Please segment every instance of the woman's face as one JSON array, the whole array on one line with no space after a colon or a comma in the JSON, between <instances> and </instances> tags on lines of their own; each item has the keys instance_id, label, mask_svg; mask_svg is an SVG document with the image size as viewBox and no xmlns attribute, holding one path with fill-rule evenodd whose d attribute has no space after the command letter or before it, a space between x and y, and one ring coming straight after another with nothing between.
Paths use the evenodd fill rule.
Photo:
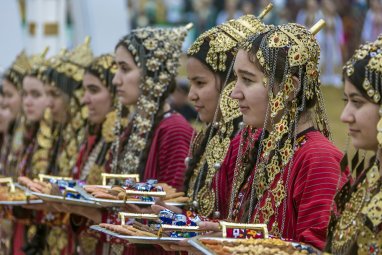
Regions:
<instances>
[{"instance_id":1,"label":"woman's face","mask_svg":"<svg viewBox=\"0 0 382 255\"><path fill-rule=\"evenodd\" d=\"M92 74L86 72L83 79L83 85L85 93L82 99L83 102L88 108L89 115L88 116L89 121L93 124L101 124L105 120L106 116L112 109L112 99L109 90L102 84L101 80Z\"/></svg>"},{"instance_id":2,"label":"woman's face","mask_svg":"<svg viewBox=\"0 0 382 255\"><path fill-rule=\"evenodd\" d=\"M258 69L256 65L250 61L248 53L241 49L238 52L234 65L234 70L237 80L234 88L232 92L231 97L238 100L240 109L243 115L243 121L247 124L257 128L262 128L264 125L268 102L268 96L267 89L263 83L264 73Z\"/></svg>"},{"instance_id":3,"label":"woman's face","mask_svg":"<svg viewBox=\"0 0 382 255\"><path fill-rule=\"evenodd\" d=\"M124 46L118 46L115 52L115 59L118 69L113 79L113 83L117 88L117 92L120 101L123 105L128 106L136 105L140 94L140 90L139 87L141 79L141 70L135 63L133 57L130 52L126 50Z\"/></svg>"},{"instance_id":4,"label":"woman's face","mask_svg":"<svg viewBox=\"0 0 382 255\"><path fill-rule=\"evenodd\" d=\"M30 76L26 76L23 81L23 89L22 93L23 99L23 110L25 114L27 120L34 122L39 121L43 118L44 111L48 105L47 97L45 91L43 82L36 78Z\"/></svg>"},{"instance_id":5,"label":"woman's face","mask_svg":"<svg viewBox=\"0 0 382 255\"><path fill-rule=\"evenodd\" d=\"M352 142L353 146L357 149L371 150L376 151L378 147L377 136L377 124L379 120L379 105L373 103L364 97L351 82L347 79L345 79L344 92L344 96L345 106L340 117L342 122L346 123L348 126L348 132L351 137Z\"/></svg>"},{"instance_id":6,"label":"woman's face","mask_svg":"<svg viewBox=\"0 0 382 255\"><path fill-rule=\"evenodd\" d=\"M14 120L15 120L20 113L21 111L21 104L22 104L21 100L21 96L14 85L6 79L4 79L3 82L4 106L4 107L9 108L11 115L12 122Z\"/></svg>"},{"instance_id":7,"label":"woman's face","mask_svg":"<svg viewBox=\"0 0 382 255\"><path fill-rule=\"evenodd\" d=\"M188 80L190 81L190 88L188 96L189 100L193 103L196 111L198 112L200 120L205 123L209 123L213 121L214 116L218 103L220 94L218 88L220 82L220 78L211 71L201 62L197 59L193 57L189 57L187 61L186 69L187 69Z\"/></svg>"},{"instance_id":8,"label":"woman's face","mask_svg":"<svg viewBox=\"0 0 382 255\"><path fill-rule=\"evenodd\" d=\"M4 104L4 99L3 95L0 94L0 130L0 134L8 132L7 131L12 118L9 108L5 107Z\"/></svg>"},{"instance_id":9,"label":"woman's face","mask_svg":"<svg viewBox=\"0 0 382 255\"><path fill-rule=\"evenodd\" d=\"M52 119L57 122L62 124L66 122L68 116L69 98L67 94L66 94L58 88L50 85L45 85L45 91L47 95L48 99L48 107L50 108L52 115Z\"/></svg>"}]
</instances>

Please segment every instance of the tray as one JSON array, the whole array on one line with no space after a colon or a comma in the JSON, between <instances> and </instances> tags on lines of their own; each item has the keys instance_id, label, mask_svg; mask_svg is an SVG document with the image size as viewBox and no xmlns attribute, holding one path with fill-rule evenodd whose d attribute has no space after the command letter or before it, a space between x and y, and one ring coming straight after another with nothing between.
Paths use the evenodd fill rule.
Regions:
<instances>
[{"instance_id":1,"label":"tray","mask_svg":"<svg viewBox=\"0 0 382 255\"><path fill-rule=\"evenodd\" d=\"M30 204L42 204L43 202L43 200L39 199L30 199L32 200L28 200L12 201L0 201L0 205L1 205L18 206Z\"/></svg>"},{"instance_id":2,"label":"tray","mask_svg":"<svg viewBox=\"0 0 382 255\"><path fill-rule=\"evenodd\" d=\"M66 204L83 206L94 207L104 207L93 201L90 201L85 199L81 199L67 198L63 196L53 195L35 192L31 192L31 194L37 196L43 200L44 201L52 202L56 202Z\"/></svg>"},{"instance_id":3,"label":"tray","mask_svg":"<svg viewBox=\"0 0 382 255\"><path fill-rule=\"evenodd\" d=\"M39 199L31 199L27 200L20 200L6 201L4 200L0 201L0 205L18 206L30 204L42 204L43 202L43 200ZM14 187L24 191L27 195L31 195L32 193L30 190L23 186L17 183L14 183Z\"/></svg>"},{"instance_id":4,"label":"tray","mask_svg":"<svg viewBox=\"0 0 382 255\"><path fill-rule=\"evenodd\" d=\"M87 192L81 187L75 187L75 188L78 192L80 194L86 199L90 201L93 201L102 207L120 207L124 205L125 204L131 204L149 206L155 204L155 202L151 201L130 200L112 200L108 199L96 198L91 195ZM174 206L182 207L186 204L185 203L175 202L165 202L166 204ZM111 186L101 186L103 187L107 187L111 188Z\"/></svg>"},{"instance_id":5,"label":"tray","mask_svg":"<svg viewBox=\"0 0 382 255\"><path fill-rule=\"evenodd\" d=\"M208 248L202 243L198 240L202 240L204 239L221 241L232 242L236 242L244 239L227 238L217 237L196 236L188 240L188 241L193 247L197 249L201 252L206 255L215 255L216 253ZM305 253L308 254L315 254L319 255L322 253L321 252L311 246L299 243L293 242L289 242L294 246L301 246L304 248L308 248L308 247L314 250L314 253Z\"/></svg>"},{"instance_id":6,"label":"tray","mask_svg":"<svg viewBox=\"0 0 382 255\"><path fill-rule=\"evenodd\" d=\"M185 239L185 238L162 237L161 238L157 237L138 236L134 236L122 235L106 229L101 227L97 225L93 225L89 227L94 230L98 231L110 236L124 240L130 243L137 244L156 244L173 243L181 241Z\"/></svg>"}]
</instances>

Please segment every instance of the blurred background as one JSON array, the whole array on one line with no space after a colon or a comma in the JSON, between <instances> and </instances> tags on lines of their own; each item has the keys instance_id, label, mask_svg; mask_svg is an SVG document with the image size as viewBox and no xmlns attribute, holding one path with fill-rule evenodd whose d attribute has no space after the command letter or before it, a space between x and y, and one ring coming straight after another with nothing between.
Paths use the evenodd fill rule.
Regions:
<instances>
[{"instance_id":1,"label":"blurred background","mask_svg":"<svg viewBox=\"0 0 382 255\"><path fill-rule=\"evenodd\" d=\"M1 35L0 50L0 70L9 66L19 52L24 48L29 55L42 52L45 47L49 45L48 57L58 53L61 48L71 48L83 41L86 35L90 35L92 39L91 44L95 55L113 51L117 40L134 28L148 26L176 26L191 22L195 25L184 44L185 51L199 34L215 25L244 14L259 14L270 1L266 0L0 0L0 31ZM306 0L273 0L274 8L264 19L265 24L282 24L288 22L296 22L310 27L322 17L326 22L326 26L317 36L321 49L321 79L326 103L335 143L342 149L346 141L346 127L340 123L339 116L342 110L341 103L342 93L342 65L351 55L356 47L362 42L374 40L382 31L382 0ZM192 110L187 101L187 83L185 71L181 67L179 82L179 87L173 98L175 108L186 106L185 112L192 115Z\"/></svg>"}]
</instances>

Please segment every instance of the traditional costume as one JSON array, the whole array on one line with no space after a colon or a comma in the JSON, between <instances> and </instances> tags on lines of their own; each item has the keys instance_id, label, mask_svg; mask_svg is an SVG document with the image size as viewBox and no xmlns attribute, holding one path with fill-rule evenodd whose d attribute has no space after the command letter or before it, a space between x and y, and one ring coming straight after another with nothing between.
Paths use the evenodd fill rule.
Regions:
<instances>
[{"instance_id":1,"label":"traditional costume","mask_svg":"<svg viewBox=\"0 0 382 255\"><path fill-rule=\"evenodd\" d=\"M163 112L163 105L174 84L174 80L177 73L181 51L181 47L187 31L186 27L170 29L163 29L145 28L134 30L128 35L121 39L118 45L125 47L132 55L137 66L142 69L142 81L139 88L142 92L138 99L135 112L128 126L122 133L121 138L113 146L113 157L110 171L114 173L138 173L143 181L149 178L156 178L160 182L165 182L179 190L183 189L183 181L185 168L184 163L192 133L192 128L181 115L173 111ZM116 131L120 132L119 119L116 125Z\"/></svg>"},{"instance_id":2,"label":"traditional costume","mask_svg":"<svg viewBox=\"0 0 382 255\"><path fill-rule=\"evenodd\" d=\"M141 182L150 179L156 179L160 182L164 182L174 187L178 190L182 190L185 170L184 159L186 158L193 130L188 122L179 114L171 110L164 112L163 107L170 92L174 89L177 70L183 41L187 33L187 27L182 27L170 29L152 28L136 29L122 39L117 45L126 48L133 57L136 64L142 71L142 76L139 88L141 92L136 105L136 111L132 114L128 126L121 131L121 112L117 112L117 121L115 127L116 134L120 137L112 146L111 164L107 168L107 172L122 174L139 174ZM135 245L124 246L112 243L111 248L113 254L160 254L165 252L160 248L151 246L139 247ZM102 222L109 223L119 223L115 211L110 210L103 213Z\"/></svg>"},{"instance_id":3,"label":"traditional costume","mask_svg":"<svg viewBox=\"0 0 382 255\"><path fill-rule=\"evenodd\" d=\"M357 152L352 160L352 173L355 178L354 184L350 178L335 198L336 205L338 209L338 214L332 214L329 231L328 240L326 251L336 254L380 254L382 251L382 202L380 162L376 158L371 167L364 168L364 158L360 159ZM364 97L376 104L381 105L382 83L382 35L374 42L365 44L360 46L344 67L344 74ZM377 126L378 133L377 138L379 146L378 151L379 154L382 142L382 119L380 119ZM342 167L344 168L347 164L347 157L344 157ZM382 108L380 105L379 113L382 117Z\"/></svg>"},{"instance_id":4,"label":"traditional costume","mask_svg":"<svg viewBox=\"0 0 382 255\"><path fill-rule=\"evenodd\" d=\"M225 157L231 140L237 133L239 129L239 125L242 119L239 109L238 102L230 98L230 95L234 86L234 79L233 74L229 75L231 65L236 54L238 44L255 32L264 25L259 19L252 15L247 15L235 20L226 22L207 31L198 37L188 51L188 57L195 58L205 65L208 69L220 76L221 80L220 88L221 93L217 109L212 123L208 123L208 126L197 134L190 148L191 155L186 160L188 167L187 177L185 183L187 191L187 195L190 199L189 209L206 217L224 218L228 215L222 214L218 209L220 200L215 198L221 196L225 197L229 194L218 194L219 190L225 190L211 184L218 184L214 179L219 178L219 171L221 164Z\"/></svg>"},{"instance_id":5,"label":"traditional costume","mask_svg":"<svg viewBox=\"0 0 382 255\"><path fill-rule=\"evenodd\" d=\"M240 148L233 148L238 154L226 159L225 165L232 165L236 161L235 168L226 171L234 171L229 206L228 220L249 223L265 223L271 235L307 243L322 249L325 243L326 230L333 205L332 200L337 189L341 188L346 176L341 175L339 164L342 155L335 146L328 140L329 130L319 85L319 74L318 69L319 47L313 35L302 26L293 23L275 27L267 27L245 42L242 46L259 65L265 75L263 82L267 88L269 100L263 129L254 130L249 127L242 132L239 144L232 143ZM297 133L302 114L308 114L309 108L314 108L314 122L315 126ZM299 83L294 83L293 77L297 77ZM231 176L230 172L225 174L227 176Z\"/></svg>"}]
</instances>

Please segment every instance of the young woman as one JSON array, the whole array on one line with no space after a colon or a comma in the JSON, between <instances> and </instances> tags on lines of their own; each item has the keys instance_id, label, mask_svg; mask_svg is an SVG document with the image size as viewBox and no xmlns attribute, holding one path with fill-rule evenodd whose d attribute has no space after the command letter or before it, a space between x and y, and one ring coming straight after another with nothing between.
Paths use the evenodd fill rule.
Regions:
<instances>
[{"instance_id":1,"label":"young woman","mask_svg":"<svg viewBox=\"0 0 382 255\"><path fill-rule=\"evenodd\" d=\"M195 212L207 217L226 218L226 210L220 213L218 202L223 202L228 195L220 192L219 179L230 178L226 176L219 176L219 169L227 152L231 140L237 133L239 129L239 124L242 120L238 105L230 96L234 85L234 77L229 75L230 71L230 66L236 53L238 43L248 37L260 27L264 26L259 19L252 15L246 15L238 19L229 21L211 29L201 35L188 50L187 71L191 86L188 98L193 102L201 121L207 125L195 138L191 149L191 154L188 159L188 170L185 182L187 195L190 199L190 209Z\"/></svg>"},{"instance_id":2,"label":"young woman","mask_svg":"<svg viewBox=\"0 0 382 255\"><path fill-rule=\"evenodd\" d=\"M327 226L332 205L333 196L342 183L339 165L341 154L338 150L327 138L329 134L319 83L318 67L319 47L313 35L302 26L293 23L272 28L250 39L244 49L239 50L234 66L234 71L237 76L237 81L231 97L238 99L244 122L252 127L263 128L258 139L239 149L230 203L229 219L238 222L266 223L271 234L285 238L307 243L319 248L323 248ZM243 132L242 137L248 135Z\"/></svg>"},{"instance_id":3,"label":"young woman","mask_svg":"<svg viewBox=\"0 0 382 255\"><path fill-rule=\"evenodd\" d=\"M88 113L88 120L89 128L85 142L82 144L73 173L74 179L85 180L87 184L101 184L100 178L105 166L107 156L112 143L115 139L113 132L113 128L116 117L116 89L112 82L114 76L117 68L114 62L114 57L110 54L106 54L95 58L89 66L85 69L85 73L83 79L83 83L84 93L82 99L82 103L86 106Z\"/></svg>"},{"instance_id":4,"label":"young woman","mask_svg":"<svg viewBox=\"0 0 382 255\"><path fill-rule=\"evenodd\" d=\"M350 138L353 145L356 150L372 151L375 155L368 167L363 168L364 159L361 160L355 157L352 161L352 170L356 180L352 183L350 179L337 195L335 201L340 214L332 216L326 251L336 254L378 254L382 251L381 220L381 178L382 174L380 163L382 159L380 150L382 142L381 130L382 120L381 104L382 84L382 35L374 42L361 45L344 67L344 97L345 107L341 115L341 121L347 124Z\"/></svg>"},{"instance_id":5,"label":"young woman","mask_svg":"<svg viewBox=\"0 0 382 255\"><path fill-rule=\"evenodd\" d=\"M183 190L183 181L185 169L184 163L192 133L192 128L183 117L172 110L166 100L169 95L175 88L175 78L179 61L181 46L186 35L186 27L174 29L156 29L146 28L135 30L120 40L115 49L115 59L118 69L113 81L116 87L120 102L125 106L132 108L131 120L128 126L123 132L118 147L116 145L110 172L119 173L138 173L142 181L152 178L156 179L160 182L165 182L179 190Z\"/></svg>"},{"instance_id":6,"label":"young woman","mask_svg":"<svg viewBox=\"0 0 382 255\"><path fill-rule=\"evenodd\" d=\"M86 66L90 64L93 59L93 55L89 46L89 40L70 52L67 52L57 58L53 58L45 73L47 77L47 84L46 88L49 99L49 107L50 113L47 121L53 122L51 131L53 141L48 164L47 173L54 175L65 176L71 176L74 167L76 162L76 157L85 135L85 131L87 114L81 102L83 92L82 87L82 81ZM43 143L39 146L44 147Z\"/></svg>"},{"instance_id":7,"label":"young woman","mask_svg":"<svg viewBox=\"0 0 382 255\"><path fill-rule=\"evenodd\" d=\"M110 54L105 54L94 59L91 64L86 67L83 82L84 93L82 99L83 104L88 108L88 132L79 152L75 168L73 170L73 179L86 181L87 184L101 184L101 173L105 171L105 166L111 145L117 138L113 132L113 129L116 118L116 88L112 83L113 78L117 69L114 61L114 57ZM76 216L77 207L64 206L64 208L54 205L56 209L72 213L71 218L72 227L77 233L75 237L77 245L80 254L102 254L102 242L99 242L100 237L88 228L90 222L86 222L85 218ZM87 208L81 208L85 213Z\"/></svg>"},{"instance_id":8,"label":"young woman","mask_svg":"<svg viewBox=\"0 0 382 255\"><path fill-rule=\"evenodd\" d=\"M23 126L21 94L22 84L23 78L30 69L29 60L25 53L26 52L21 52L17 57L13 64L6 70L3 76L3 103L4 107L9 109L11 116L10 125L7 134L4 135L4 142L2 146L0 158L2 167L1 172L4 176L17 177L17 167L19 158L23 148L22 135L23 137Z\"/></svg>"},{"instance_id":9,"label":"young woman","mask_svg":"<svg viewBox=\"0 0 382 255\"><path fill-rule=\"evenodd\" d=\"M39 170L38 165L39 158L33 156L37 148L37 133L40 127L40 123L44 116L44 112L48 105L48 98L45 91L41 70L43 69L44 54L34 58L32 63L33 67L23 79L22 88L22 103L23 113L25 117L25 122L23 142L24 144L23 149L17 169L19 175L24 176L28 176L31 178L36 178Z\"/></svg>"}]
</instances>

